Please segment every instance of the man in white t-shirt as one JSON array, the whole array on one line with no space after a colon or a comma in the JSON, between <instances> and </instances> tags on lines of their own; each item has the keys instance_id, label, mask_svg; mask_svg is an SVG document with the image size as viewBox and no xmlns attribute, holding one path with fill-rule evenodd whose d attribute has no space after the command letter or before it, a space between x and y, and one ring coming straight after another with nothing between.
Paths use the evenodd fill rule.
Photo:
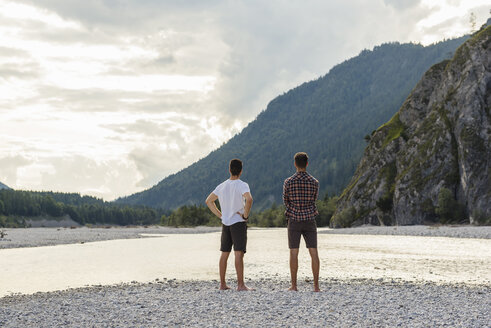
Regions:
<instances>
[{"instance_id":1,"label":"man in white t-shirt","mask_svg":"<svg viewBox=\"0 0 491 328\"><path fill-rule=\"evenodd\" d=\"M221 249L221 255L219 263L220 283L220 290L231 289L226 285L225 275L227 266L227 262L233 245L235 258L235 265L238 285L236 290L243 291L251 290L244 284L244 271L243 258L246 251L247 237L247 221L249 216L253 201L248 184L239 179L242 172L242 162L238 159L232 159L229 166L230 178L218 185L212 193L206 198L206 204L215 215L222 220ZM221 212L217 207L214 201L219 200Z\"/></svg>"}]
</instances>

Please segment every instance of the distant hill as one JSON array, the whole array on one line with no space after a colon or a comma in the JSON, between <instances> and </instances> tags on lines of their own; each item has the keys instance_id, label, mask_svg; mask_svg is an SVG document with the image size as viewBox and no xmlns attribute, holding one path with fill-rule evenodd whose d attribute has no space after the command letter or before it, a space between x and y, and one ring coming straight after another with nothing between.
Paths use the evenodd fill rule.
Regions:
<instances>
[{"instance_id":1,"label":"distant hill","mask_svg":"<svg viewBox=\"0 0 491 328\"><path fill-rule=\"evenodd\" d=\"M76 193L65 193L45 191L29 191L6 189L0 189L0 228L7 227L28 227L30 223L33 227L42 224L48 224L45 219L65 222L63 224L70 224L71 220L81 225L88 224L144 225L159 223L163 213L151 208L140 206L132 206L116 204L109 202L90 196L82 196ZM58 222L57 225L62 224Z\"/></svg>"},{"instance_id":2,"label":"distant hill","mask_svg":"<svg viewBox=\"0 0 491 328\"><path fill-rule=\"evenodd\" d=\"M298 151L306 151L310 157L309 171L320 180L321 196L327 191L331 194L341 192L353 174L366 146L364 137L390 118L400 107L423 73L434 64L451 57L455 49L466 40L466 36L424 47L417 44L387 43L370 50L363 50L359 55L332 68L328 74L316 80L305 83L273 99L264 111L237 135L204 158L175 174L169 176L150 189L116 200L120 203L139 204L170 209L186 204L202 203L207 195L220 182L228 178L228 161L236 156L244 161L243 180L249 182L255 201L254 210L264 209L275 203L281 203L282 181L293 173L293 154Z\"/></svg>"},{"instance_id":3,"label":"distant hill","mask_svg":"<svg viewBox=\"0 0 491 328\"><path fill-rule=\"evenodd\" d=\"M396 115L374 133L352 180L341 196L332 222L333 226L347 226L366 223L392 225L422 224L428 222L491 224L491 26L480 31L458 48L453 58L433 66L421 79Z\"/></svg>"},{"instance_id":4,"label":"distant hill","mask_svg":"<svg viewBox=\"0 0 491 328\"><path fill-rule=\"evenodd\" d=\"M10 188L6 185L0 182L0 190L3 189L12 189Z\"/></svg>"}]
</instances>

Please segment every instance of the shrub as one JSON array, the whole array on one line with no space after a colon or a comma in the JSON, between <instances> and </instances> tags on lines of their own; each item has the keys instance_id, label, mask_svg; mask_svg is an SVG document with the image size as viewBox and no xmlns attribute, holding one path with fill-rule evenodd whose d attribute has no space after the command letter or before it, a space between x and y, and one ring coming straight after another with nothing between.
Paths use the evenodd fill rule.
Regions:
<instances>
[{"instance_id":1,"label":"shrub","mask_svg":"<svg viewBox=\"0 0 491 328\"><path fill-rule=\"evenodd\" d=\"M491 217L486 215L484 212L477 209L474 209L472 212L472 216L474 220L474 224L481 225L491 225Z\"/></svg>"},{"instance_id":2,"label":"shrub","mask_svg":"<svg viewBox=\"0 0 491 328\"><path fill-rule=\"evenodd\" d=\"M381 211L385 213L390 212L393 206L393 202L392 195L388 194L383 195L380 199L376 201L376 205Z\"/></svg>"},{"instance_id":3,"label":"shrub","mask_svg":"<svg viewBox=\"0 0 491 328\"><path fill-rule=\"evenodd\" d=\"M270 208L257 213L253 213L250 218L249 222L251 225L255 225L261 227L286 227L287 223L284 213L286 208L282 205L280 206L274 205Z\"/></svg>"},{"instance_id":4,"label":"shrub","mask_svg":"<svg viewBox=\"0 0 491 328\"><path fill-rule=\"evenodd\" d=\"M464 218L464 206L456 201L451 191L447 188L444 187L440 189L438 197L438 205L434 212L439 216L440 223L454 223L462 221Z\"/></svg>"},{"instance_id":5,"label":"shrub","mask_svg":"<svg viewBox=\"0 0 491 328\"><path fill-rule=\"evenodd\" d=\"M316 219L317 225L320 226L328 226L333 215L336 209L336 205L338 198L338 197L334 196L336 197L329 198L326 200L321 201L317 201L316 204L319 214Z\"/></svg>"},{"instance_id":6,"label":"shrub","mask_svg":"<svg viewBox=\"0 0 491 328\"><path fill-rule=\"evenodd\" d=\"M336 215L331 219L331 224L329 224L333 227L350 227L353 222L355 221L356 217L356 211L354 207L350 207L345 209Z\"/></svg>"}]
</instances>

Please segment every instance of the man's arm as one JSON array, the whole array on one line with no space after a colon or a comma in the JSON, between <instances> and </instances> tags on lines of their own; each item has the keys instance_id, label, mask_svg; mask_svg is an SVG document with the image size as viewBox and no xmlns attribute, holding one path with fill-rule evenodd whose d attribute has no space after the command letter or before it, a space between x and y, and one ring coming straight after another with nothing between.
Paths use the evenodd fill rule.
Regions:
<instances>
[{"instance_id":1,"label":"man's arm","mask_svg":"<svg viewBox=\"0 0 491 328\"><path fill-rule=\"evenodd\" d=\"M218 196L213 193L210 193L206 200L206 203L208 207L217 217L221 219L222 215L220 211L218 209L215 202L218 198Z\"/></svg>"},{"instance_id":2,"label":"man's arm","mask_svg":"<svg viewBox=\"0 0 491 328\"><path fill-rule=\"evenodd\" d=\"M246 203L244 207L244 213L242 216L246 221L249 217L250 211L252 206L253 200L252 196L250 192L247 192L243 194L244 199L245 197Z\"/></svg>"},{"instance_id":3,"label":"man's arm","mask_svg":"<svg viewBox=\"0 0 491 328\"><path fill-rule=\"evenodd\" d=\"M286 181L283 186L283 201L286 208L287 210L290 206L290 200L288 194L288 190Z\"/></svg>"}]
</instances>

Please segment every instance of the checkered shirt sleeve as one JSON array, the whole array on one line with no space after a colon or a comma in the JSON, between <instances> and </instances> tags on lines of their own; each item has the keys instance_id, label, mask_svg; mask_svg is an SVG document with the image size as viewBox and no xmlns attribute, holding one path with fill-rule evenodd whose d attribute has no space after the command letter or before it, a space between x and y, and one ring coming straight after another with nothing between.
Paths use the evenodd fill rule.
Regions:
<instances>
[{"instance_id":1,"label":"checkered shirt sleeve","mask_svg":"<svg viewBox=\"0 0 491 328\"><path fill-rule=\"evenodd\" d=\"M283 199L286 209L285 214L286 218L296 221L302 221L315 219L315 217L319 214L315 204L318 197L319 189L319 182L309 174L305 172L298 172L285 180L283 187Z\"/></svg>"}]
</instances>

